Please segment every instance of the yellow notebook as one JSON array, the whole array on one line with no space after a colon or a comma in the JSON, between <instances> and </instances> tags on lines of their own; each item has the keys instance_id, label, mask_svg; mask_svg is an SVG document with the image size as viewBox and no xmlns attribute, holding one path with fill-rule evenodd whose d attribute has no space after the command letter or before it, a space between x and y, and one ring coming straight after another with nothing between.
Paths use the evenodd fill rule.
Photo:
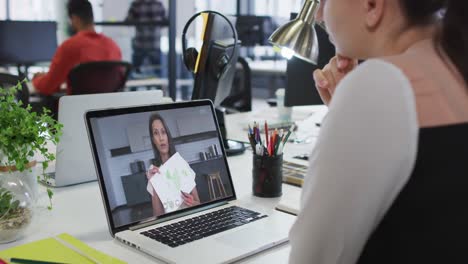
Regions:
<instances>
[{"instance_id":1,"label":"yellow notebook","mask_svg":"<svg viewBox=\"0 0 468 264\"><path fill-rule=\"evenodd\" d=\"M21 245L1 251L0 252L0 259L8 260L11 258L17 258L64 263L79 263L88 264L96 263L106 264L110 263L115 264L120 264L127 263L103 253L92 248L86 244L70 235L65 233L64 233L57 236L58 239L65 242L60 242L53 238L49 238ZM83 254L89 256L87 257L83 256L76 252L76 250L80 251ZM76 248L74 250L70 248L70 247Z\"/></svg>"}]
</instances>

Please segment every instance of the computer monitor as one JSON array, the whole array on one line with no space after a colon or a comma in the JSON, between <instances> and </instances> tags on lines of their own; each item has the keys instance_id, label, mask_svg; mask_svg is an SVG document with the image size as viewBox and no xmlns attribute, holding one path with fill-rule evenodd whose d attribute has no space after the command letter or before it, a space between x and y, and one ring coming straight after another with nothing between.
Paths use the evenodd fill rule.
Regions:
<instances>
[{"instance_id":1,"label":"computer monitor","mask_svg":"<svg viewBox=\"0 0 468 264\"><path fill-rule=\"evenodd\" d=\"M230 94L232 89L232 85L236 69L236 64L238 59L239 43L235 43L232 30L226 20L222 17L214 13L208 13L203 36L203 43L200 51L195 69L195 76L192 100L201 99L208 99L212 100L215 107L219 126L223 137L225 149L227 155L235 155L244 152L245 148L243 143L227 140L224 118L224 112L221 104ZM229 17L230 22L235 25L235 18ZM221 59L224 55L225 59ZM228 56L227 60L225 56Z\"/></svg>"},{"instance_id":2,"label":"computer monitor","mask_svg":"<svg viewBox=\"0 0 468 264\"><path fill-rule=\"evenodd\" d=\"M226 21L220 16L213 13L209 13L207 19L203 37L203 43L199 55L195 72L194 88L192 95L192 100L201 99L211 99L216 107L218 107L226 97L230 94L238 57L238 48L234 49L235 44L231 29ZM227 55L228 59L223 62L228 64L223 67L221 64L223 64L222 57ZM229 18L231 23L235 23L234 18ZM222 72L221 76L218 75Z\"/></svg>"},{"instance_id":3,"label":"computer monitor","mask_svg":"<svg viewBox=\"0 0 468 264\"><path fill-rule=\"evenodd\" d=\"M294 57L288 60L286 73L287 77L285 99L285 106L292 106L311 105L324 104L315 88L315 82L313 78L313 72L314 70L323 68L335 54L335 47L330 41L327 33L324 29L317 25L315 25L319 47L318 65L314 65L298 58ZM297 15L297 13L291 14L291 19L294 19Z\"/></svg>"},{"instance_id":4,"label":"computer monitor","mask_svg":"<svg viewBox=\"0 0 468 264\"><path fill-rule=\"evenodd\" d=\"M31 65L40 62L46 62L50 61L55 53L57 46L57 26L56 22L48 21L0 21L0 64Z\"/></svg>"},{"instance_id":5,"label":"computer monitor","mask_svg":"<svg viewBox=\"0 0 468 264\"><path fill-rule=\"evenodd\" d=\"M239 15L241 16L237 16L236 29L238 33L238 37L241 42L241 45L245 47L250 47L258 45L264 46L265 45L269 45L268 40L269 35L273 32L273 19L269 16Z\"/></svg>"}]
</instances>

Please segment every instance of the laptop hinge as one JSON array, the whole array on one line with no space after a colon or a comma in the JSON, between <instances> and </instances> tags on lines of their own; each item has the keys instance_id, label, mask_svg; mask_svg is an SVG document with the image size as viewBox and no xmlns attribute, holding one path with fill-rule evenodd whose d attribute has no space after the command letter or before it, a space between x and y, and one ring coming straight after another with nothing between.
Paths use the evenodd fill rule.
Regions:
<instances>
[{"instance_id":1,"label":"laptop hinge","mask_svg":"<svg viewBox=\"0 0 468 264\"><path fill-rule=\"evenodd\" d=\"M129 227L129 230L133 231L150 226L156 224L172 220L178 218L196 213L224 205L229 203L227 201L223 201L223 202L216 203L199 208L191 210L185 212L170 216L162 218L163 219L153 219L149 220L146 222L140 222L139 224Z\"/></svg>"}]
</instances>

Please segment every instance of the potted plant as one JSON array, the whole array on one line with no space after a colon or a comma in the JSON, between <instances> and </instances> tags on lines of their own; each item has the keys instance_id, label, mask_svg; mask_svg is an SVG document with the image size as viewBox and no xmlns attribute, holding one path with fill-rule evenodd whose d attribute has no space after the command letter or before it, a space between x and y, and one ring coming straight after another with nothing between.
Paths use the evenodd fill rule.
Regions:
<instances>
[{"instance_id":1,"label":"potted plant","mask_svg":"<svg viewBox=\"0 0 468 264\"><path fill-rule=\"evenodd\" d=\"M46 177L44 172L49 162L55 160L55 154L48 151L47 144L51 143L56 144L61 134L62 125L52 118L49 110L43 109L42 115L32 111L30 105L23 107L22 102L16 100L15 95L21 87L21 82L14 87L5 89L0 87L0 242L9 242L17 239L30 223L33 215L32 209L34 204L33 189L39 177ZM34 157L36 153L43 155L42 174L35 176L33 170L36 164ZM48 209L52 209L52 191L47 189L49 201Z\"/></svg>"}]
</instances>

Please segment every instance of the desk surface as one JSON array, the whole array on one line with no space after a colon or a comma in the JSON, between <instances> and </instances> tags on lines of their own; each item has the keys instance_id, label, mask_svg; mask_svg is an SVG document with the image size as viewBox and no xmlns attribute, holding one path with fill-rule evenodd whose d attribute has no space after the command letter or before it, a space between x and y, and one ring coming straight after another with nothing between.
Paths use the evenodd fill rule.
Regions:
<instances>
[{"instance_id":1,"label":"desk surface","mask_svg":"<svg viewBox=\"0 0 468 264\"><path fill-rule=\"evenodd\" d=\"M113 240L109 232L100 192L97 182L92 182L74 186L54 189L53 210L49 211L44 207L36 210L36 218L27 236L13 243L0 245L0 250L14 246L66 232L95 248L130 263L159 263L157 259L153 258ZM246 151L245 154L227 158L238 198L246 202L260 204L273 209L281 198L262 198L254 197L251 193L251 180L252 163L250 151ZM287 263L290 247L288 243L265 251L244 260L243 263ZM302 189L288 185L283 184L283 196L290 194L296 195ZM231 124L243 119L245 114L238 114L227 117ZM41 195L40 203L45 205L47 200L44 187L40 186ZM234 130L231 134L237 137L245 134L244 130ZM297 114L301 113L298 109ZM267 112L271 110L267 108Z\"/></svg>"}]
</instances>

